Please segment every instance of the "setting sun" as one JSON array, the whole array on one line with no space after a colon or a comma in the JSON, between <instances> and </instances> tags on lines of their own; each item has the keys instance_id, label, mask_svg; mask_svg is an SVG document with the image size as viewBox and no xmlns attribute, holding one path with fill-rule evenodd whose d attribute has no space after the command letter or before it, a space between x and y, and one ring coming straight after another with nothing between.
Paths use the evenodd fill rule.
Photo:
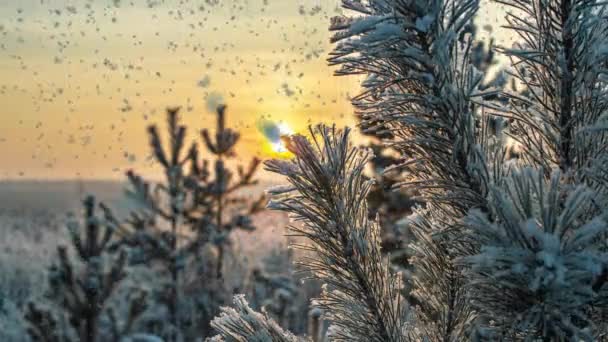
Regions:
<instances>
[{"instance_id":1,"label":"setting sun","mask_svg":"<svg viewBox=\"0 0 608 342\"><path fill-rule=\"evenodd\" d=\"M271 147L274 152L280 153L284 153L288 152L288 151L283 140L284 139L277 139L279 140L269 142L271 143ZM286 123L282 122L277 124L277 127L279 131L280 136L288 136L293 134L294 133L292 129Z\"/></svg>"}]
</instances>

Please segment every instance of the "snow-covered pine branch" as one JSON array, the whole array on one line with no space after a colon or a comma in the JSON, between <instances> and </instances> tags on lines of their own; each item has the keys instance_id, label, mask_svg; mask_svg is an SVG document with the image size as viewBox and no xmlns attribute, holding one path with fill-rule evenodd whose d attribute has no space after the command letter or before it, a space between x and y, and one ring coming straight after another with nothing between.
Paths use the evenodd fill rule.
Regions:
<instances>
[{"instance_id":1,"label":"snow-covered pine branch","mask_svg":"<svg viewBox=\"0 0 608 342\"><path fill-rule=\"evenodd\" d=\"M225 307L221 308L222 313L212 321L211 325L219 334L210 339L210 342L297 342L306 340L297 337L288 332L284 331L278 324L265 314L260 314L251 309L243 295L238 295L234 297L235 308Z\"/></svg>"},{"instance_id":2,"label":"snow-covered pine branch","mask_svg":"<svg viewBox=\"0 0 608 342\"><path fill-rule=\"evenodd\" d=\"M326 283L322 297L315 300L333 326L330 330L330 338L335 341L372 341L377 342L406 341L406 304L400 293L400 277L390 272L388 264L383 258L380 250L378 222L368 219L366 196L372 184L362 173L370 156L370 152L351 147L349 143L349 130L339 131L334 127L319 126L310 129L312 142L300 135L290 137L287 148L295 154L294 160L272 160L265 163L267 170L285 176L294 190L283 188L275 192L269 208L288 212L297 223L290 227L297 234L309 239L311 246L299 246L313 252L314 256L303 263L316 277Z\"/></svg>"},{"instance_id":3,"label":"snow-covered pine branch","mask_svg":"<svg viewBox=\"0 0 608 342\"><path fill-rule=\"evenodd\" d=\"M504 109L511 122L508 132L521 146L521 163L535 168L516 172L497 183L490 197L495 213L491 221L486 219L487 213L471 212L466 222L472 229L470 237L482 246L480 253L465 259L470 269L468 274L472 304L481 317L481 327L510 339L540 339L545 341L578 340L601 340L607 331L605 323L608 290L605 285L608 275L606 252L606 191L608 184L606 173L608 140L606 136L606 74L608 38L605 4L595 0L553 0L541 1L499 0L513 11L507 14L508 28L518 35L520 42L502 51L512 59L514 77L526 88L523 93L509 94L510 102Z\"/></svg>"},{"instance_id":4,"label":"snow-covered pine branch","mask_svg":"<svg viewBox=\"0 0 608 342\"><path fill-rule=\"evenodd\" d=\"M458 256L471 254L478 248L462 238L462 219L471 208L479 208L485 212L491 212L486 199L489 187L501 177L503 155L500 136L501 120L490 120L480 104L494 91L482 84L485 75L473 66L473 38L469 33L480 2L476 0L432 0L421 3L403 0L371 0L367 1L345 1L345 6L363 15L333 18L331 29L337 31L333 40L337 43L329 63L341 66L336 75L367 74L362 93L352 100L366 130L389 130L394 139L386 142L403 154L404 162L398 166L408 178L401 184L420 196L426 208L417 208L410 222L410 229L416 238L412 245L415 255L411 260L415 270L413 294L418 302L421 337L434 341L452 341L464 338L474 316L466 299L461 273L454 261Z\"/></svg>"},{"instance_id":5,"label":"snow-covered pine branch","mask_svg":"<svg viewBox=\"0 0 608 342\"><path fill-rule=\"evenodd\" d=\"M596 282L608 260L602 236L606 236L608 227L606 214L598 212L594 200L596 193L582 184L574 188L561 182L559 171L555 171L548 182L541 172L526 168L511 175L498 187L492 189L492 199L497 210L495 222L490 222L485 214L478 210L471 212L466 221L474 237L483 246L479 254L464 259L464 263L468 266L467 279L472 289L471 301L474 307L492 323L487 326L508 339L537 338L553 341L588 341L597 340L598 329L604 329L602 320L594 321L594 306L605 306L606 294L597 295Z\"/></svg>"},{"instance_id":6,"label":"snow-covered pine branch","mask_svg":"<svg viewBox=\"0 0 608 342\"><path fill-rule=\"evenodd\" d=\"M608 57L608 23L606 19L606 5L596 0L559 0L537 1L506 0L498 2L511 6L512 12L505 16L510 28L520 39L512 48L502 50L513 62L513 76L526 87L527 95L510 94L511 102L506 111L514 121L511 125L511 134L520 144L524 152L522 156L529 164L541 167L550 175L552 168L559 167L565 177L571 177L574 182L585 178L587 171L599 161L605 166L605 161L607 138L605 134L608 104L606 77Z\"/></svg>"},{"instance_id":7,"label":"snow-covered pine branch","mask_svg":"<svg viewBox=\"0 0 608 342\"><path fill-rule=\"evenodd\" d=\"M454 1L435 0L426 2L423 6L405 0L370 0L365 8L371 14L359 17L333 19L332 29L339 30L333 38L337 42L329 63L341 66L336 75L366 74L367 78L362 84L364 91L352 101L363 120L362 125L371 130L381 128L388 129L398 138L391 142L409 159L403 165L410 176L409 181L402 184L420 192L422 199L432 202L446 202L462 215L472 207L483 207L491 176L486 165L486 132L482 130L486 122L480 116L478 103L482 94L478 88L484 75L475 69L470 61L471 37L465 34L479 5L477 0ZM450 195L458 192L458 198Z\"/></svg>"}]
</instances>

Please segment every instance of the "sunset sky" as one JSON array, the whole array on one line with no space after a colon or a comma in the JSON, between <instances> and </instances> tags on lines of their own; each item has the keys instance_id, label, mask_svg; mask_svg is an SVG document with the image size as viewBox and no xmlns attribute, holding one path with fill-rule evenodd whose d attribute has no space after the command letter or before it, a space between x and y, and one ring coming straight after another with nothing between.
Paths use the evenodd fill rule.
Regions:
<instances>
[{"instance_id":1,"label":"sunset sky","mask_svg":"<svg viewBox=\"0 0 608 342\"><path fill-rule=\"evenodd\" d=\"M294 131L303 131L309 123L321 122L354 125L349 97L357 93L360 79L332 76L334 68L327 66L326 58L331 49L328 28L329 18L341 13L338 0L6 0L0 2L0 151L2 158L0 178L122 178L124 170L133 168L145 173L156 174L149 162L145 126L164 121L164 107L180 105L191 139L198 139L198 130L214 124L214 113L209 110L209 104L220 98L228 105L229 124L241 131L242 138L238 151L244 157L255 155L265 158L270 156L268 143L256 125L263 119L286 123ZM479 21L481 25L490 24L496 29L503 15L497 6L484 4Z\"/></svg>"}]
</instances>

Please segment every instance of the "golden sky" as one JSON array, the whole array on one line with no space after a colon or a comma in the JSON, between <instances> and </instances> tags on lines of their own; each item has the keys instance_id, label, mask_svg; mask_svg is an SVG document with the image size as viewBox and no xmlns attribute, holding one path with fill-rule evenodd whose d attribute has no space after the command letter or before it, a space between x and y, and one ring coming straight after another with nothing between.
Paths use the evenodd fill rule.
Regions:
<instances>
[{"instance_id":1,"label":"golden sky","mask_svg":"<svg viewBox=\"0 0 608 342\"><path fill-rule=\"evenodd\" d=\"M220 96L228 106L228 122L243 133L238 152L245 157L256 155L267 159L267 141L255 126L263 118L286 123L295 131L303 131L309 123L326 122L352 126L354 122L349 97L357 93L360 80L355 77L334 77L326 59L331 47L327 29L330 17L341 14L338 0L0 0L0 154L2 158L0 178L123 178L124 170L133 168L143 173L155 173L149 162L145 126L164 121L164 107L179 105L191 139L197 139L200 128L213 126L214 114L208 110L208 100ZM491 6L480 12L480 24L496 24L503 12Z\"/></svg>"}]
</instances>

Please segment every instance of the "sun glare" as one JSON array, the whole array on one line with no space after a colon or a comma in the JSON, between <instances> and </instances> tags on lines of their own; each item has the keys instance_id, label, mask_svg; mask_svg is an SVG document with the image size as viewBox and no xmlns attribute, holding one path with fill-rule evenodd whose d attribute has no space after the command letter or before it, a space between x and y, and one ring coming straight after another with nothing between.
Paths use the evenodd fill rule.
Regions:
<instances>
[{"instance_id":1,"label":"sun glare","mask_svg":"<svg viewBox=\"0 0 608 342\"><path fill-rule=\"evenodd\" d=\"M271 142L271 147L273 151L279 153L283 153L288 152L288 151L283 140L280 140L275 142ZM292 135L294 132L286 123L282 122L277 124L277 126L279 130L281 136L288 135Z\"/></svg>"}]
</instances>

